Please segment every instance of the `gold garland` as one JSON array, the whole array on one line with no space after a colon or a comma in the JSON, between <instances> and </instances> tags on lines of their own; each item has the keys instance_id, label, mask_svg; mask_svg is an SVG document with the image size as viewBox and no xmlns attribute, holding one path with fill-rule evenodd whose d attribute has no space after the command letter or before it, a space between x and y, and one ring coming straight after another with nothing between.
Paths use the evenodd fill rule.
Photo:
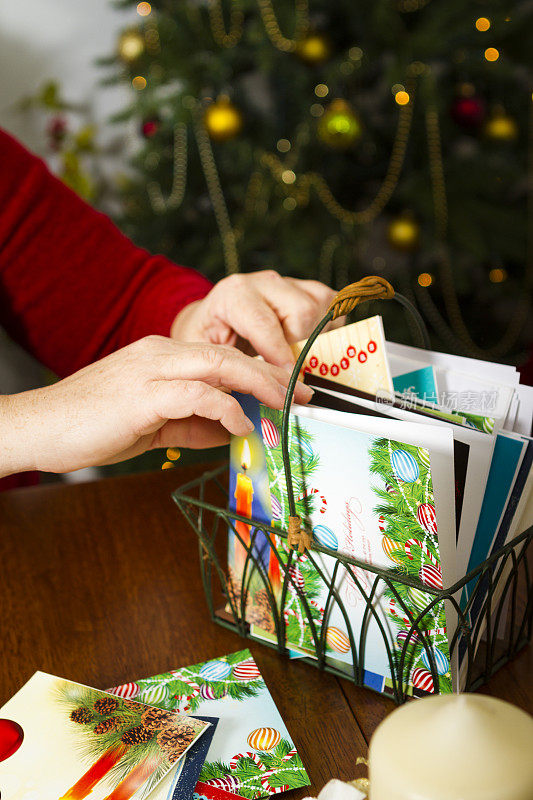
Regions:
<instances>
[{"instance_id":1,"label":"gold garland","mask_svg":"<svg viewBox=\"0 0 533 800\"><path fill-rule=\"evenodd\" d=\"M230 24L229 31L226 31L222 8L222 0L209 0L209 18L213 37L216 43L225 48L232 48L239 42L243 34L244 26L244 15L239 0L230 0Z\"/></svg>"},{"instance_id":2,"label":"gold garland","mask_svg":"<svg viewBox=\"0 0 533 800\"><path fill-rule=\"evenodd\" d=\"M304 37L308 30L309 26L309 19L308 0L295 0L295 27L294 38L288 38L282 34L271 0L257 0L267 36L275 47L284 52L293 52L296 48L299 41Z\"/></svg>"},{"instance_id":3,"label":"gold garland","mask_svg":"<svg viewBox=\"0 0 533 800\"><path fill-rule=\"evenodd\" d=\"M414 89L414 85L410 85L408 90L412 99L407 105L400 107L397 128L387 172L382 184L373 200L366 209L359 211L351 211L345 208L337 201L325 179L317 173L311 172L298 175L287 187L287 193L303 204L308 204L311 187L313 188L328 212L342 223L352 226L368 224L378 216L389 201L397 185L403 165L411 126ZM269 170L275 179L283 183L283 176L287 169L285 164L274 154L265 152L261 155L260 163Z\"/></svg>"},{"instance_id":4,"label":"gold garland","mask_svg":"<svg viewBox=\"0 0 533 800\"><path fill-rule=\"evenodd\" d=\"M417 296L432 324L442 338L457 347L458 343L470 356L499 358L509 351L518 339L527 320L531 306L530 292L532 279L532 264L529 258L526 270L526 289L506 330L498 344L488 348L481 348L472 338L463 317L454 283L453 271L446 242L448 225L448 212L438 112L434 106L428 106L426 113L426 128L435 220L435 236L440 245L439 272L444 303L450 324L445 321L435 305L428 291L417 287Z\"/></svg>"},{"instance_id":5,"label":"gold garland","mask_svg":"<svg viewBox=\"0 0 533 800\"><path fill-rule=\"evenodd\" d=\"M230 220L209 138L203 123L201 112L199 106L194 116L194 128L201 162L216 220L220 233L226 270L226 274L231 274L239 271L239 259L236 244L236 237L231 225Z\"/></svg>"},{"instance_id":6,"label":"gold garland","mask_svg":"<svg viewBox=\"0 0 533 800\"><path fill-rule=\"evenodd\" d=\"M172 187L168 196L165 200L159 182L153 181L147 184L147 190L151 205L155 213L161 214L167 211L176 209L182 204L184 197L186 185L187 171L187 128L184 123L180 123L175 126L174 131L173 172Z\"/></svg>"}]
</instances>

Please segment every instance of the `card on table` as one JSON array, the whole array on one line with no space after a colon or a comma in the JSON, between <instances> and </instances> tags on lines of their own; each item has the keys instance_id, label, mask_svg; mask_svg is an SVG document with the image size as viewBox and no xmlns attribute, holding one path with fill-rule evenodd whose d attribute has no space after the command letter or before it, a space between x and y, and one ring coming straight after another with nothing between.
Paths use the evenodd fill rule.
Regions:
<instances>
[{"instance_id":1,"label":"card on table","mask_svg":"<svg viewBox=\"0 0 533 800\"><path fill-rule=\"evenodd\" d=\"M91 800L142 800L156 785L182 758L210 725L176 712L165 713L158 709L38 671L0 711L0 783L2 795L12 800L81 800L90 795Z\"/></svg>"},{"instance_id":2,"label":"card on table","mask_svg":"<svg viewBox=\"0 0 533 800\"><path fill-rule=\"evenodd\" d=\"M200 775L200 780L216 788L238 794L251 800L310 784L301 760L250 651L246 649L232 654L137 681L114 690L120 692L129 692L163 709L173 709L195 714L200 713L218 717L219 722Z\"/></svg>"}]
</instances>

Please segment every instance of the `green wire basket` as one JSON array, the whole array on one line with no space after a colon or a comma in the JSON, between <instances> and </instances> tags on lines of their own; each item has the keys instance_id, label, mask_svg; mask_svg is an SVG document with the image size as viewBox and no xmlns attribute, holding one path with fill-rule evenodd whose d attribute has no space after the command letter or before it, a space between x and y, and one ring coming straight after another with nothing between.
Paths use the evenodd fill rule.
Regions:
<instances>
[{"instance_id":1,"label":"green wire basket","mask_svg":"<svg viewBox=\"0 0 533 800\"><path fill-rule=\"evenodd\" d=\"M426 617L436 605L444 601L447 609L457 614L457 624L449 644L450 661L460 659L465 691L475 691L530 640L533 624L533 592L527 552L533 538L533 528L523 532L450 587L437 589L392 569L384 569L332 550L313 541L297 515L289 457L288 430L290 408L296 382L313 342L330 321L349 312L362 301L395 298L411 313L423 347L429 347L429 337L419 313L406 298L394 293L390 284L379 278L367 278L342 290L309 338L296 363L288 388L283 414L281 441L290 515L288 531L237 514L229 508L227 464L206 473L176 490L171 496L198 537L201 575L211 619L244 637L255 639L285 655L290 653L286 635L287 602L290 593L297 596L312 637L314 658L303 656L303 661L360 685L375 688L365 664L368 631L371 620L379 629L389 664L390 676L381 682L380 691L402 704L410 695L418 696L426 693L411 685L414 657L414 643L418 642L425 652L434 694L439 692L439 673L433 648L424 635ZM291 568L296 548L307 551L306 556L326 590L326 600L320 625ZM385 588L393 595L407 626L405 638L400 648L393 646L374 604ZM351 664L340 666L332 662L326 640L327 621L334 605L338 608L344 620L351 653ZM246 621L251 580L261 586L273 634L271 642L253 635L251 625ZM336 584L341 569L353 580L365 608L360 627L355 630ZM246 552L239 593L235 591L227 569L228 531L236 537ZM264 533L272 554L282 567L281 593L276 594L262 560L256 554L256 539ZM431 597L431 601L417 614L404 604L400 588L411 587ZM322 553L335 559L334 569L327 575L320 558ZM245 523L251 532L248 543L241 535L237 523ZM371 578L364 586L357 575L361 569ZM283 554L278 551L274 536L285 545ZM461 601L468 586L468 602Z\"/></svg>"}]
</instances>

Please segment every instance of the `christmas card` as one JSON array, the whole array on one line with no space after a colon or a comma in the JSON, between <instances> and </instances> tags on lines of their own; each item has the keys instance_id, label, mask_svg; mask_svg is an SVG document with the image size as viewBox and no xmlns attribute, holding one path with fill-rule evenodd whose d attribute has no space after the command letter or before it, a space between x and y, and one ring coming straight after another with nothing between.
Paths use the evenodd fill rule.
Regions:
<instances>
[{"instance_id":1,"label":"christmas card","mask_svg":"<svg viewBox=\"0 0 533 800\"><path fill-rule=\"evenodd\" d=\"M118 687L114 691L121 693L127 691L131 697L142 698L162 709L173 709L181 712L206 714L217 717L219 722L200 775L200 781L212 787L253 799L308 785L309 779L300 758L249 649L188 667L184 667Z\"/></svg>"},{"instance_id":2,"label":"christmas card","mask_svg":"<svg viewBox=\"0 0 533 800\"><path fill-rule=\"evenodd\" d=\"M166 713L125 696L119 697L38 671L0 711L0 784L3 796L12 800L82 800L90 795L90 800L140 800L146 797L161 779L172 770L208 727L209 723L174 712Z\"/></svg>"},{"instance_id":3,"label":"christmas card","mask_svg":"<svg viewBox=\"0 0 533 800\"><path fill-rule=\"evenodd\" d=\"M463 485L457 483L462 498L456 538L456 568L455 579L462 577L465 573L481 509L495 442L494 436L485 434L470 426L435 417L425 408L412 407L404 408L397 404L376 403L374 399L360 396L352 397L353 389L338 387L331 389L324 386L323 392L330 396L351 406L354 412L360 413L365 410L387 417L408 422L415 422L423 420L428 427L447 429L451 434L454 441L465 445L468 449L467 463L464 478L452 468L451 475L455 482L459 479ZM311 383L319 380L313 377Z\"/></svg>"},{"instance_id":4,"label":"christmas card","mask_svg":"<svg viewBox=\"0 0 533 800\"><path fill-rule=\"evenodd\" d=\"M253 572L244 547L231 530L229 538L229 570L233 608L253 624L253 633L267 639L276 636L264 575L279 599L285 583L287 594L284 606L287 646L313 657L319 636L324 638L329 662L349 672L353 667L353 646L342 607L327 590L323 576L332 581L348 615L350 627L358 643L363 624L368 625L365 654L365 683L381 690L392 682L387 647L401 653L410 621L392 592L385 590L374 597L372 618L365 621L364 593L370 593L375 575L360 568L347 573L334 556L339 552L387 569L395 567L435 587L454 580L455 532L452 432L439 427L388 420L386 439L381 419L296 407L289 426L291 464L297 511L314 533L315 543L328 551L298 555L287 549L284 539L271 532L269 542L264 532L252 524L237 521L236 532L252 550L258 568ZM247 413L256 424L256 431L245 440L234 437L231 449L230 501L239 514L287 529L288 509L280 439L281 413L258 405L252 398L241 399ZM452 680L449 658L447 627L453 631L454 619L440 602L424 620L426 640L440 663L440 691L451 691ZM427 649L419 641L410 651L414 688L434 690L424 658ZM414 619L431 598L422 591L400 587L401 598ZM245 608L241 607L243 581L248 586ZM272 543L279 554L275 559Z\"/></svg>"},{"instance_id":5,"label":"christmas card","mask_svg":"<svg viewBox=\"0 0 533 800\"><path fill-rule=\"evenodd\" d=\"M212 717L199 717L195 715L194 719L199 719L211 724L203 734L190 748L174 769L169 772L157 785L155 789L147 796L146 800L192 800L196 785L214 735L219 719Z\"/></svg>"},{"instance_id":6,"label":"christmas card","mask_svg":"<svg viewBox=\"0 0 533 800\"><path fill-rule=\"evenodd\" d=\"M380 389L392 391L393 386L385 348L385 341L381 316L375 316L321 334L313 344L305 360L303 372L327 377L332 381L357 388L374 394ZM306 344L306 339L291 346L296 358Z\"/></svg>"}]
</instances>

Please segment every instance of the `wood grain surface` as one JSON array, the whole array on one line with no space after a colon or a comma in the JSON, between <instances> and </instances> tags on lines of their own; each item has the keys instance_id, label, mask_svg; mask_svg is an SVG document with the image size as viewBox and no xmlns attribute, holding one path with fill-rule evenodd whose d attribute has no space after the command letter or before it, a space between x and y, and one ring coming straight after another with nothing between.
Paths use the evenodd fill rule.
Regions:
<instances>
[{"instance_id":1,"label":"wood grain surface","mask_svg":"<svg viewBox=\"0 0 533 800\"><path fill-rule=\"evenodd\" d=\"M378 723L395 707L390 700L298 662L285 659L266 647L246 641L210 621L199 577L197 540L169 496L174 488L200 474L205 465L117 478L76 485L47 485L0 494L0 617L2 652L0 663L0 707L38 669L102 689L250 646L311 777L312 788L293 792L294 799L316 793L330 777L349 779L362 774L355 764L358 756L365 756L369 739ZM496 675L483 691L510 701L533 713L533 649L531 645Z\"/></svg>"}]
</instances>

